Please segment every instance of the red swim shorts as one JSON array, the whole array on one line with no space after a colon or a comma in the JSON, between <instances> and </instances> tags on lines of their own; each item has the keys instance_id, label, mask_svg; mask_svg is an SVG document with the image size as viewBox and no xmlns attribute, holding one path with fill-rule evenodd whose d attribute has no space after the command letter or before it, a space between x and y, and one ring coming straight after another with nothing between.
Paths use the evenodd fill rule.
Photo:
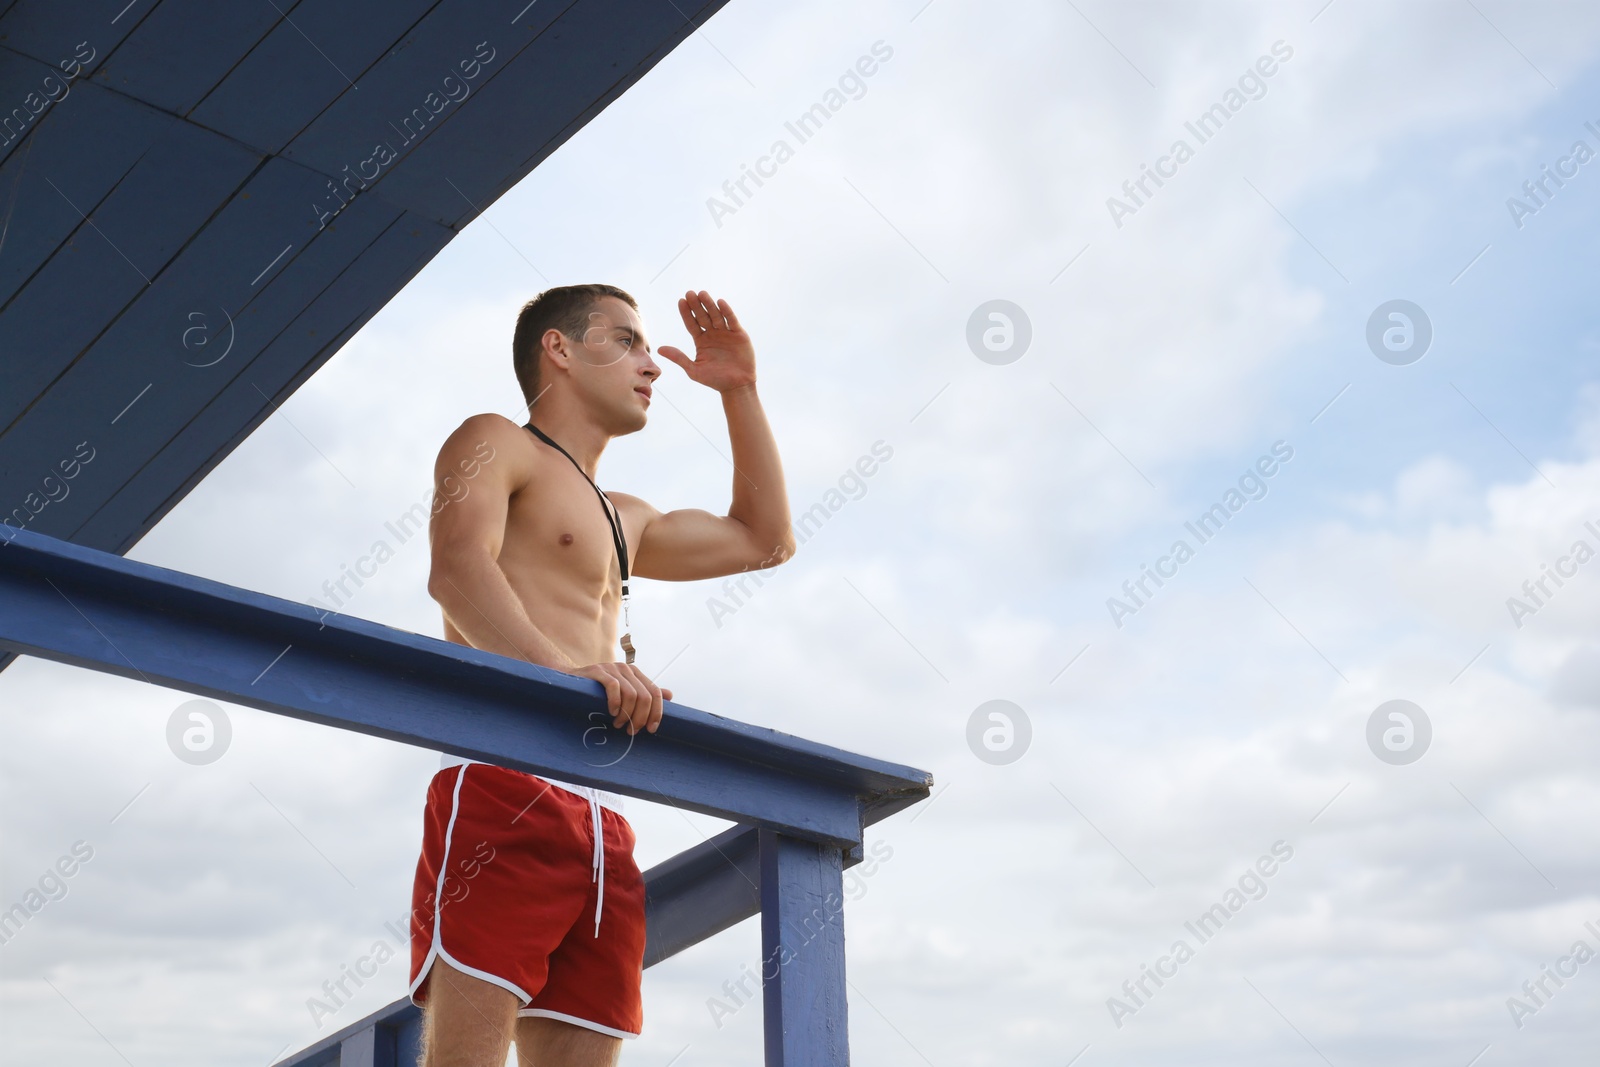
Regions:
<instances>
[{"instance_id":1,"label":"red swim shorts","mask_svg":"<svg viewBox=\"0 0 1600 1067\"><path fill-rule=\"evenodd\" d=\"M464 972L513 992L520 1001L518 1017L550 1017L621 1038L636 1038L642 1029L642 967L645 944L644 881L633 857L635 834L623 815L533 775L480 762L441 769L430 782L425 809L423 842L415 876L410 926L411 964L410 999L419 1006L426 1002L428 973L437 957ZM595 824L599 822L603 851L595 850Z\"/></svg>"}]
</instances>

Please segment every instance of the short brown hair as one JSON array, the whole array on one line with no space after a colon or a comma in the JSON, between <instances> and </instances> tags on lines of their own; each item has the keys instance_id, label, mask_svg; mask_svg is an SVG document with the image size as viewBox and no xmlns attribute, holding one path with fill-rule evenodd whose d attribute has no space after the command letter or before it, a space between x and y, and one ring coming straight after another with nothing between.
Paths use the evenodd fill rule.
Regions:
<instances>
[{"instance_id":1,"label":"short brown hair","mask_svg":"<svg viewBox=\"0 0 1600 1067\"><path fill-rule=\"evenodd\" d=\"M518 315L513 340L514 373L530 406L540 392L540 358L541 338L550 328L555 328L572 340L581 343L588 325L588 316L599 299L608 296L618 298L638 311L638 305L631 295L618 287L601 283L589 283L550 288L542 292L523 306Z\"/></svg>"}]
</instances>

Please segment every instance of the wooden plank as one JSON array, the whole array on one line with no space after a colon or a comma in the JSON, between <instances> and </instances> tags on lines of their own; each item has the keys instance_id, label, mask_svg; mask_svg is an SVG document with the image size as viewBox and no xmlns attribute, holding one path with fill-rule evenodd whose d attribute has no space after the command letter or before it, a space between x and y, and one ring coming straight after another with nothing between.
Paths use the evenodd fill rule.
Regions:
<instances>
[{"instance_id":1,"label":"wooden plank","mask_svg":"<svg viewBox=\"0 0 1600 1067\"><path fill-rule=\"evenodd\" d=\"M332 176L365 170L377 188L401 170L416 147L465 114L484 111L482 103L468 107L484 87L510 66L538 61L523 51L573 0L547 0L528 9L514 25L511 20L515 13L503 0L444 0L415 25L388 54L362 76L360 91L345 93L282 150L285 157ZM494 132L497 139L523 141L529 134L501 120ZM392 161L362 166L366 160L386 158L392 153ZM585 49L581 53L593 65L595 56ZM389 152L374 152L380 144Z\"/></svg>"},{"instance_id":2,"label":"wooden plank","mask_svg":"<svg viewBox=\"0 0 1600 1067\"><path fill-rule=\"evenodd\" d=\"M91 516L59 534L80 543L120 553L135 544L159 519L330 357L385 303L387 297L448 242L451 232L411 215L400 216L369 239L369 226L393 209L377 200L349 211L334 237L345 243L333 246L349 266L253 357L231 355L214 367L193 369L193 373L217 372L222 384L176 433L138 454L136 469L93 499L97 505ZM307 258L323 254L320 244L307 251ZM218 329L216 344L226 343L223 330Z\"/></svg>"},{"instance_id":3,"label":"wooden plank","mask_svg":"<svg viewBox=\"0 0 1600 1067\"><path fill-rule=\"evenodd\" d=\"M761 907L758 832L753 826L735 826L645 872L647 932L644 966L648 968L758 913Z\"/></svg>"},{"instance_id":4,"label":"wooden plank","mask_svg":"<svg viewBox=\"0 0 1600 1067\"><path fill-rule=\"evenodd\" d=\"M97 205L173 122L172 118L144 104L81 81L72 86L66 98L43 113L0 166L0 213L9 212L10 220L0 261L0 311L13 296L84 223L74 206ZM85 146L93 146L93 165L86 165Z\"/></svg>"},{"instance_id":5,"label":"wooden plank","mask_svg":"<svg viewBox=\"0 0 1600 1067\"><path fill-rule=\"evenodd\" d=\"M22 145L50 111L70 98L71 88L55 67L9 49L0 47L0 161L4 160Z\"/></svg>"},{"instance_id":6,"label":"wooden plank","mask_svg":"<svg viewBox=\"0 0 1600 1067\"><path fill-rule=\"evenodd\" d=\"M90 57L85 65L91 73L155 6L160 0L74 0L69 4L54 0L18 0L0 13L0 45L52 66L77 55ZM89 46L80 53L79 45Z\"/></svg>"},{"instance_id":7,"label":"wooden plank","mask_svg":"<svg viewBox=\"0 0 1600 1067\"><path fill-rule=\"evenodd\" d=\"M304 0L293 9L292 22L280 22L190 113L190 119L265 151L278 152L338 98L347 93L359 95L353 85L365 85L364 74L393 48L435 4L436 0Z\"/></svg>"},{"instance_id":8,"label":"wooden plank","mask_svg":"<svg viewBox=\"0 0 1600 1067\"><path fill-rule=\"evenodd\" d=\"M74 205L84 217L64 248L57 252L0 311L0 348L8 357L0 366L0 427L7 428L158 275L206 219L235 192L261 160L237 143L190 124L171 121L134 166L98 203ZM94 146L81 145L82 152L91 153Z\"/></svg>"},{"instance_id":9,"label":"wooden plank","mask_svg":"<svg viewBox=\"0 0 1600 1067\"><path fill-rule=\"evenodd\" d=\"M34 534L0 529L11 540L0 546L0 647L327 725L675 805L843 848L861 842L861 804L871 797L927 795L930 775L673 703L658 733L633 738L622 758L599 752L591 736L597 728L613 743L600 683L493 654L300 605Z\"/></svg>"},{"instance_id":10,"label":"wooden plank","mask_svg":"<svg viewBox=\"0 0 1600 1067\"><path fill-rule=\"evenodd\" d=\"M125 310L9 429L4 438L6 453L18 463L0 474L0 500L9 500L33 485L33 468L50 465L84 439L108 445L60 508L46 508L36 529L64 537L71 536L234 382L246 385L251 412L264 407L282 384L364 309L381 303L382 291L369 289L365 300L336 307L331 304L352 295L349 286L335 287L399 216L399 211L373 198L350 211L339 225L318 230L306 207L325 179L293 164L272 159L167 267L156 284L141 290ZM273 367L285 353L303 357L293 368L274 372L254 366L261 353L293 329ZM394 258L379 258L357 271L392 283L396 268L417 260L396 247ZM425 243L429 255L444 243L449 232L425 223L433 232Z\"/></svg>"},{"instance_id":11,"label":"wooden plank","mask_svg":"<svg viewBox=\"0 0 1600 1067\"><path fill-rule=\"evenodd\" d=\"M198 104L286 14L292 18L298 5L291 0L277 0L273 3L220 3L215 0L160 0L100 65L93 78L100 84L182 117Z\"/></svg>"},{"instance_id":12,"label":"wooden plank","mask_svg":"<svg viewBox=\"0 0 1600 1067\"><path fill-rule=\"evenodd\" d=\"M762 920L762 961L765 1067L846 1067L849 1061L843 917L842 855L837 848L763 829L760 833Z\"/></svg>"},{"instance_id":13,"label":"wooden plank","mask_svg":"<svg viewBox=\"0 0 1600 1067\"><path fill-rule=\"evenodd\" d=\"M118 162L137 152L137 164L108 190L55 184L50 172L105 175L110 168L79 164L65 151L45 169L35 168L24 191L36 201L48 186L55 201L53 227L24 233L26 258L18 262L17 274L27 273L26 282L0 312L0 343L18 355L0 368L0 438L17 463L6 467L21 484L9 484L0 475L0 501L27 492L31 468L56 462L60 453L84 440L81 413L92 408L108 422L148 385L154 390L159 373L144 374L149 362L127 359L128 351L157 352L173 358L157 362L157 372L189 374L174 343L186 334L189 313L233 315L233 300L208 300L203 292L188 296L184 277L161 275L165 260L197 213L217 207L218 190L193 179L206 170L180 158L191 150L185 144L219 143L212 136L166 119L166 128L153 138L151 129L108 128L109 157ZM170 411L152 395L141 402L169 426L187 426L196 417L189 394L178 391ZM416 44L385 70L392 86L404 87L429 55ZM115 95L86 85L60 106L72 109L82 93L92 100L78 109L89 119L128 106L107 104ZM128 210L135 193L146 193L146 179L159 170L181 176L165 183L168 203L152 202L139 212ZM17 421L29 404L41 403L40 413L60 422L53 434L21 433ZM119 450L119 475L141 470L161 444ZM270 339L282 321L250 307L240 312L247 326L263 325L254 335ZM507 21L505 10L463 1L448 5L450 17L460 20L464 12ZM542 19L554 19L560 8L543 4L520 20L517 32L535 35ZM240 418L240 427L255 424L263 408L253 403L229 411ZM57 510L50 523L72 518L74 509L91 503L86 492L72 505ZM93 369L89 396L69 369L85 359L84 374ZM301 201L299 227L310 226L313 196ZM143 520L153 509L138 516L139 529L116 541L128 545L149 527ZM230 179L256 158L232 146L238 159ZM438 249L431 247L406 259L419 266ZM67 136L62 141L82 152L86 138ZM202 464L167 485L192 485L194 469ZM296 250L276 271L293 272ZM40 393L60 388L62 395L36 401ZM172 207L192 211L187 218L173 217ZM324 188L306 190L338 203ZM42 526L63 534L76 526ZM271 237L271 226L258 231L264 241ZM168 491L156 503L165 506L172 498ZM243 438L238 432L210 442ZM29 212L29 217L47 218L48 212ZM92 226L79 215L79 208L93 220ZM218 218L229 219L236 213L225 210ZM256 258L265 259L265 249L256 248ZM54 252L41 267L37 258ZM88 132L80 125L67 133ZM457 33L463 41L476 33ZM302 301L312 289L296 293ZM97 410L115 404L116 412ZM306 346L314 355L322 346ZM156 33L157 24L142 33Z\"/></svg>"}]
</instances>

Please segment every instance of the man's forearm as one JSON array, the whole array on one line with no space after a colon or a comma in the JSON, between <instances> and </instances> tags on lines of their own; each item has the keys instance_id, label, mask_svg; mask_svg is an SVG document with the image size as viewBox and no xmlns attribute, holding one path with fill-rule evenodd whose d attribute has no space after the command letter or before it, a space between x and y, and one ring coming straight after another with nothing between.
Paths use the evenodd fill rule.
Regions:
<instances>
[{"instance_id":1,"label":"man's forearm","mask_svg":"<svg viewBox=\"0 0 1600 1067\"><path fill-rule=\"evenodd\" d=\"M469 555L442 567L436 560L429 584L429 592L441 606L452 625L473 647L570 673L581 666L554 645L532 621L496 561L487 556Z\"/></svg>"},{"instance_id":2,"label":"man's forearm","mask_svg":"<svg viewBox=\"0 0 1600 1067\"><path fill-rule=\"evenodd\" d=\"M728 514L748 527L759 540L773 549L793 549L790 513L782 468L775 439L753 383L721 393L728 427L734 467L732 502Z\"/></svg>"}]
</instances>

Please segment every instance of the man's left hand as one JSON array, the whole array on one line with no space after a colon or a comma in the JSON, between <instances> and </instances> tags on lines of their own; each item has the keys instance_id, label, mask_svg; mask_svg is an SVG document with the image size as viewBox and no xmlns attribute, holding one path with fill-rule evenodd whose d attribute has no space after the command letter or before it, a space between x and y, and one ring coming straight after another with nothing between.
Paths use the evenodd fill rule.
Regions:
<instances>
[{"instance_id":1,"label":"man's left hand","mask_svg":"<svg viewBox=\"0 0 1600 1067\"><path fill-rule=\"evenodd\" d=\"M729 304L723 300L713 300L707 291L689 292L677 302L680 314L695 343L696 355L692 360L682 350L664 344L656 351L683 369L692 380L722 393L754 384L756 379L753 345Z\"/></svg>"}]
</instances>

